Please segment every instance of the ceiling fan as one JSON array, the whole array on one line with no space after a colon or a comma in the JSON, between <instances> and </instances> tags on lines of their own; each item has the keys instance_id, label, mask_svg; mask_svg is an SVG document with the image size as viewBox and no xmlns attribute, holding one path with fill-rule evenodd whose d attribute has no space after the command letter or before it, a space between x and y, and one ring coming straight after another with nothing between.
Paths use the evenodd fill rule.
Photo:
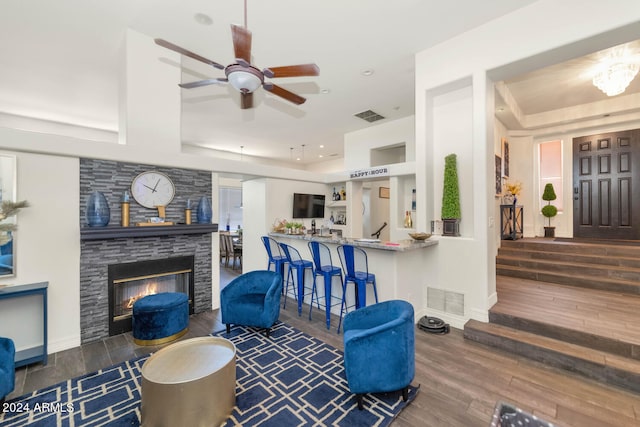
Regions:
<instances>
[{"instance_id":1,"label":"ceiling fan","mask_svg":"<svg viewBox=\"0 0 640 427\"><path fill-rule=\"evenodd\" d=\"M231 28L235 58L235 62L224 66L162 39L155 39L155 43L161 46L224 71L226 77L209 79L179 84L183 88L189 89L213 84L228 83L241 93L241 109L253 108L253 93L261 86L266 90L291 102L298 105L303 104L307 99L270 82L266 82L265 78L319 76L319 68L315 63L265 68L261 70L251 64L251 53L252 33L247 29L246 18L246 0L245 1L244 27L232 24Z\"/></svg>"}]
</instances>

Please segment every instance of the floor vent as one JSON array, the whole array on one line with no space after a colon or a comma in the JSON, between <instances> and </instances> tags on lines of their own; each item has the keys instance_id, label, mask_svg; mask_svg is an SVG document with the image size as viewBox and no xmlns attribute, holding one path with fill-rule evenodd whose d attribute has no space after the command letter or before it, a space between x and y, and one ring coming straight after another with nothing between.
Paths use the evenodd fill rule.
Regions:
<instances>
[{"instance_id":1,"label":"floor vent","mask_svg":"<svg viewBox=\"0 0 640 427\"><path fill-rule=\"evenodd\" d=\"M464 316L464 294L435 288L427 287L427 303L428 307L443 312L461 316Z\"/></svg>"},{"instance_id":2,"label":"floor vent","mask_svg":"<svg viewBox=\"0 0 640 427\"><path fill-rule=\"evenodd\" d=\"M371 123L380 120L384 119L385 117L371 110L367 110L360 113L356 114L355 115L355 116L364 120Z\"/></svg>"}]
</instances>

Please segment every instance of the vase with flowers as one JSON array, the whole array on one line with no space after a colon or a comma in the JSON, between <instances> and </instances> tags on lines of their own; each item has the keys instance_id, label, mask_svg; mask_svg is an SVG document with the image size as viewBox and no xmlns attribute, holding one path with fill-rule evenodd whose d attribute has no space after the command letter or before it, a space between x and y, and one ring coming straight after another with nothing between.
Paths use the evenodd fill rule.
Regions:
<instances>
[{"instance_id":1,"label":"vase with flowers","mask_svg":"<svg viewBox=\"0 0 640 427\"><path fill-rule=\"evenodd\" d=\"M506 182L505 185L505 196L503 196L503 204L507 205L510 204L516 205L517 201L517 198L520 194L522 190L522 184L519 182Z\"/></svg>"}]
</instances>

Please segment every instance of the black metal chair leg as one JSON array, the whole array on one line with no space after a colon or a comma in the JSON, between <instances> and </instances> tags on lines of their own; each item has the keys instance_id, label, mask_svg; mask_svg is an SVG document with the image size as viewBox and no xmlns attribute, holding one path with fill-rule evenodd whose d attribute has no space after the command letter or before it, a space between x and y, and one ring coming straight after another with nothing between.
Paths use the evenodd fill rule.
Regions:
<instances>
[{"instance_id":1,"label":"black metal chair leg","mask_svg":"<svg viewBox=\"0 0 640 427\"><path fill-rule=\"evenodd\" d=\"M359 410L363 410L363 395L361 394L357 394L356 396L358 407Z\"/></svg>"},{"instance_id":2,"label":"black metal chair leg","mask_svg":"<svg viewBox=\"0 0 640 427\"><path fill-rule=\"evenodd\" d=\"M229 334L231 329L230 324L226 324L226 333Z\"/></svg>"},{"instance_id":3,"label":"black metal chair leg","mask_svg":"<svg viewBox=\"0 0 640 427\"><path fill-rule=\"evenodd\" d=\"M269 338L270 336L270 328L266 328L266 337Z\"/></svg>"},{"instance_id":4,"label":"black metal chair leg","mask_svg":"<svg viewBox=\"0 0 640 427\"><path fill-rule=\"evenodd\" d=\"M402 389L402 397L404 402L407 402L408 400L408 394L409 388L408 386Z\"/></svg>"}]
</instances>

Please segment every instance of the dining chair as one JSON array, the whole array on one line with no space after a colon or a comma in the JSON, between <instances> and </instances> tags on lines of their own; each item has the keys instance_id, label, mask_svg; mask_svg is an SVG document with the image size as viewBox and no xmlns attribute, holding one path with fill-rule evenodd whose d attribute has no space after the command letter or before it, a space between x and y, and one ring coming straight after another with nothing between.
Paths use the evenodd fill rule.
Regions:
<instances>
[{"instance_id":1,"label":"dining chair","mask_svg":"<svg viewBox=\"0 0 640 427\"><path fill-rule=\"evenodd\" d=\"M305 287L305 274L307 269L311 270L314 285L311 287L312 293L315 288L315 276L313 273L313 264L310 260L303 260L298 250L291 246L284 243L279 243L280 246L287 259L289 266L285 288L285 298L283 308L286 308L286 303L289 284L291 281L294 292L294 296L297 300L298 310L299 317L302 311L302 305L305 295L304 291ZM296 276L294 281L293 270L296 269Z\"/></svg>"},{"instance_id":2,"label":"dining chair","mask_svg":"<svg viewBox=\"0 0 640 427\"><path fill-rule=\"evenodd\" d=\"M342 299L340 317L337 331L339 334L343 315L348 309L346 302L347 284L352 281L355 286L355 309L366 307L366 292L367 284L371 283L374 291L375 302L378 303L378 299L375 274L369 273L368 268L368 260L366 252L361 248L351 245L340 245L337 249L344 274Z\"/></svg>"},{"instance_id":3,"label":"dining chair","mask_svg":"<svg viewBox=\"0 0 640 427\"><path fill-rule=\"evenodd\" d=\"M315 241L310 241L308 245L315 266L314 271L314 276L323 276L324 286L324 303L327 329L330 329L330 321L331 307L340 304L341 298L333 295L332 290L332 278L339 276L342 287L342 272L341 268L333 265L330 249L325 244ZM310 321L312 317L313 301L313 297L314 293L318 295L316 287L317 280L314 280L309 315ZM337 303L333 304L333 299L338 299ZM316 297L316 302L319 306L319 298Z\"/></svg>"},{"instance_id":4,"label":"dining chair","mask_svg":"<svg viewBox=\"0 0 640 427\"><path fill-rule=\"evenodd\" d=\"M232 258L232 269L235 269L236 264L236 260L239 259L239 267L242 268L242 247L238 245L233 242L233 236L230 234L225 234L224 236L226 240L227 256L228 259Z\"/></svg>"}]
</instances>

